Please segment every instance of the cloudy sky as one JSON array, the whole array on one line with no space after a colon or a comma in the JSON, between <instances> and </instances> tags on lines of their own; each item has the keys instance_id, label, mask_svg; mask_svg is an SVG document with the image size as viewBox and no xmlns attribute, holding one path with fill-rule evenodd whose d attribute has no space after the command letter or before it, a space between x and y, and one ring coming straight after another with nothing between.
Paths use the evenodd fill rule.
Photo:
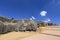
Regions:
<instances>
[{"instance_id":1,"label":"cloudy sky","mask_svg":"<svg viewBox=\"0 0 60 40\"><path fill-rule=\"evenodd\" d=\"M49 21L55 23L60 24L60 0L0 0L0 16L4 16L9 18L14 17L16 19L28 19L32 18L36 20L44 20Z\"/></svg>"}]
</instances>

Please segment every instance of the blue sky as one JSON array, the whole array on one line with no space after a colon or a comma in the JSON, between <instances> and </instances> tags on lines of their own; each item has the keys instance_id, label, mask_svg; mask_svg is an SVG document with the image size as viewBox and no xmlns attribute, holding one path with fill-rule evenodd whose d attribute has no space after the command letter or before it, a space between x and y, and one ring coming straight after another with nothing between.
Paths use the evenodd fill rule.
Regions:
<instances>
[{"instance_id":1,"label":"blue sky","mask_svg":"<svg viewBox=\"0 0 60 40\"><path fill-rule=\"evenodd\" d=\"M9 18L14 17L16 19L26 19L24 18L29 19L33 16L34 18L35 16L35 20L45 20L50 19L51 21L51 22L55 23L60 24L60 0L0 0L0 16L4 16ZM43 11L46 11L47 12L46 16L42 16L39 14Z\"/></svg>"}]
</instances>

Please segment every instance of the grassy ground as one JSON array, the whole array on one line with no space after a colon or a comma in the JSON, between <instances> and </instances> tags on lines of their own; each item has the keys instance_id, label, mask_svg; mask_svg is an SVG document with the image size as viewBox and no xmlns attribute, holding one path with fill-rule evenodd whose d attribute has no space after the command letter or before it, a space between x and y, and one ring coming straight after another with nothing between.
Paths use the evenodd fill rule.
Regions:
<instances>
[{"instance_id":1,"label":"grassy ground","mask_svg":"<svg viewBox=\"0 0 60 40\"><path fill-rule=\"evenodd\" d=\"M60 26L48 26L46 27L41 27L40 30L39 28L37 32L39 33L32 36L28 37L27 37L21 40L60 40ZM42 32L42 33L41 34L41 32Z\"/></svg>"},{"instance_id":2,"label":"grassy ground","mask_svg":"<svg viewBox=\"0 0 60 40\"><path fill-rule=\"evenodd\" d=\"M45 28L47 27L41 27L36 31L38 32L11 32L6 34L0 35L0 40L16 40L23 39L23 38L31 36L41 32L47 29Z\"/></svg>"},{"instance_id":3,"label":"grassy ground","mask_svg":"<svg viewBox=\"0 0 60 40\"><path fill-rule=\"evenodd\" d=\"M47 27L39 27L37 31L39 33L40 33L47 29Z\"/></svg>"},{"instance_id":4,"label":"grassy ground","mask_svg":"<svg viewBox=\"0 0 60 40\"><path fill-rule=\"evenodd\" d=\"M37 33L35 32L11 32L0 36L0 40L18 40L29 36L34 35Z\"/></svg>"}]
</instances>

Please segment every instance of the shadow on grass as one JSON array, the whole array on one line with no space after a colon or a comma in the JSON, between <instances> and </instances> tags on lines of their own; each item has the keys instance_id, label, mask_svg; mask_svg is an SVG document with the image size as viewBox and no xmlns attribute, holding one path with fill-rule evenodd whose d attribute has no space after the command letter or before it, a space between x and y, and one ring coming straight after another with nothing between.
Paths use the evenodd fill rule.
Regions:
<instances>
[{"instance_id":1,"label":"shadow on grass","mask_svg":"<svg viewBox=\"0 0 60 40\"><path fill-rule=\"evenodd\" d=\"M55 31L60 31L60 28L59 30L57 29L58 30L54 29L48 29L46 30Z\"/></svg>"},{"instance_id":2,"label":"shadow on grass","mask_svg":"<svg viewBox=\"0 0 60 40\"><path fill-rule=\"evenodd\" d=\"M12 32L6 32L4 33L0 33L0 37L2 35L4 35Z\"/></svg>"},{"instance_id":3,"label":"shadow on grass","mask_svg":"<svg viewBox=\"0 0 60 40\"><path fill-rule=\"evenodd\" d=\"M60 37L60 35L53 34L45 33L40 33L42 34L49 35L53 36Z\"/></svg>"}]
</instances>

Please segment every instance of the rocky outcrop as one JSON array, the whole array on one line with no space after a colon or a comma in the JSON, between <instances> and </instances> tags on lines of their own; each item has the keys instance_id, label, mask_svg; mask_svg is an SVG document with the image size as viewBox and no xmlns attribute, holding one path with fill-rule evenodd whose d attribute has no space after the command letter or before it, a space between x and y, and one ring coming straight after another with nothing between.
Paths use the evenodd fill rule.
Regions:
<instances>
[{"instance_id":1,"label":"rocky outcrop","mask_svg":"<svg viewBox=\"0 0 60 40\"><path fill-rule=\"evenodd\" d=\"M3 33L15 31L17 32L20 31L25 31L23 32L28 31L37 31L37 28L44 26L44 27L47 26L52 26L57 24L50 23L46 23L41 21L31 20L27 19L21 20L14 20L14 18L9 19L5 17L1 17L0 15L0 33Z\"/></svg>"}]
</instances>

